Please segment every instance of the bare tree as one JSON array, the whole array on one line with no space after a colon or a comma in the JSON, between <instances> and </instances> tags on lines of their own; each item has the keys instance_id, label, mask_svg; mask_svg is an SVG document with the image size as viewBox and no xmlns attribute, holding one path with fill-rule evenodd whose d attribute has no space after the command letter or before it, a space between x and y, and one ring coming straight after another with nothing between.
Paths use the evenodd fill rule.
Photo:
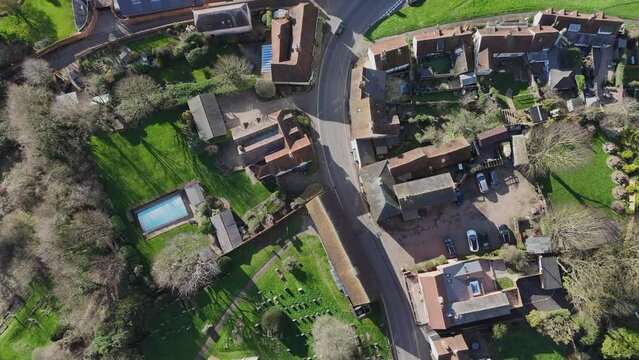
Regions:
<instances>
[{"instance_id":1,"label":"bare tree","mask_svg":"<svg viewBox=\"0 0 639 360\"><path fill-rule=\"evenodd\" d=\"M315 340L314 347L315 353L320 360L348 360L356 358L357 350L357 344L355 331L347 324L332 316L324 315L319 317L313 325L312 334Z\"/></svg>"},{"instance_id":2,"label":"bare tree","mask_svg":"<svg viewBox=\"0 0 639 360\"><path fill-rule=\"evenodd\" d=\"M524 167L526 174L532 177L543 176L553 172L558 173L571 170L590 161L592 157L592 152L589 144L590 136L587 131L576 124L565 122L557 122L545 127L534 127L527 140L527 147L529 160L529 164Z\"/></svg>"},{"instance_id":3,"label":"bare tree","mask_svg":"<svg viewBox=\"0 0 639 360\"><path fill-rule=\"evenodd\" d=\"M117 107L117 111L129 125L136 126L156 109L158 105L157 101L161 93L161 88L152 78L146 75L130 75L117 82L115 86L115 95L120 104Z\"/></svg>"},{"instance_id":4,"label":"bare tree","mask_svg":"<svg viewBox=\"0 0 639 360\"><path fill-rule=\"evenodd\" d=\"M10 127L18 141L29 151L34 152L38 144L37 137L37 132L41 125L48 121L49 117L50 106L53 97L51 92L46 89L27 85L18 86L14 85L9 87L7 97L7 104L8 118Z\"/></svg>"},{"instance_id":5,"label":"bare tree","mask_svg":"<svg viewBox=\"0 0 639 360\"><path fill-rule=\"evenodd\" d=\"M243 82L243 76L249 74L250 74L250 67L248 61L245 59L236 55L224 55L216 63L214 67L214 74L221 84L229 86L240 86Z\"/></svg>"},{"instance_id":6,"label":"bare tree","mask_svg":"<svg viewBox=\"0 0 639 360\"><path fill-rule=\"evenodd\" d=\"M220 272L216 254L211 251L209 237L201 234L180 234L168 240L161 252L155 257L152 267L152 273L156 281L160 286L177 292L180 296L185 297L193 295L199 290L216 277Z\"/></svg>"},{"instance_id":7,"label":"bare tree","mask_svg":"<svg viewBox=\"0 0 639 360\"><path fill-rule=\"evenodd\" d=\"M53 70L45 60L39 59L34 59L30 58L30 59L25 60L22 66L22 72L24 77L27 84L38 87L51 87L53 83Z\"/></svg>"},{"instance_id":8,"label":"bare tree","mask_svg":"<svg viewBox=\"0 0 639 360\"><path fill-rule=\"evenodd\" d=\"M616 222L595 209L575 204L562 204L550 208L547 215L548 225L550 229L550 235L553 243L557 248L567 250L587 250L602 246L607 243L618 242L620 239L620 231Z\"/></svg>"}]
</instances>

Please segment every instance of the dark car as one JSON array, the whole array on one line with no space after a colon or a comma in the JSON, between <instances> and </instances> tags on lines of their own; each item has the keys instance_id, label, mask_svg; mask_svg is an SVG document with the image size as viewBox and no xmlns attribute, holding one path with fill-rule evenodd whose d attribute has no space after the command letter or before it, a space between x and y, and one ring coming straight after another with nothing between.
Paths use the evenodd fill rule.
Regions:
<instances>
[{"instance_id":1,"label":"dark car","mask_svg":"<svg viewBox=\"0 0 639 360\"><path fill-rule=\"evenodd\" d=\"M499 189L500 187L500 182L498 174L496 170L494 170L490 172L491 182L491 187L495 190Z\"/></svg>"},{"instance_id":2,"label":"dark car","mask_svg":"<svg viewBox=\"0 0 639 360\"><path fill-rule=\"evenodd\" d=\"M345 28L345 24L342 22L341 21L337 28L334 34L336 35L334 36L338 36L342 35L343 32Z\"/></svg>"},{"instance_id":3,"label":"dark car","mask_svg":"<svg viewBox=\"0 0 639 360\"><path fill-rule=\"evenodd\" d=\"M451 237L445 237L444 239L444 243L448 252L449 256L454 257L456 256L456 249L453 241Z\"/></svg>"},{"instance_id":4,"label":"dark car","mask_svg":"<svg viewBox=\"0 0 639 360\"><path fill-rule=\"evenodd\" d=\"M456 187L455 190L455 194L456 198L455 203L460 204L462 203L464 199L463 196L461 189L458 187Z\"/></svg>"},{"instance_id":5,"label":"dark car","mask_svg":"<svg viewBox=\"0 0 639 360\"><path fill-rule=\"evenodd\" d=\"M510 230L507 225L503 224L498 227L499 234L503 244L511 244L513 239L512 239Z\"/></svg>"},{"instance_id":6,"label":"dark car","mask_svg":"<svg viewBox=\"0 0 639 360\"><path fill-rule=\"evenodd\" d=\"M486 251L492 250L491 249L491 245L487 234L485 233L479 233L479 240L483 250Z\"/></svg>"}]
</instances>

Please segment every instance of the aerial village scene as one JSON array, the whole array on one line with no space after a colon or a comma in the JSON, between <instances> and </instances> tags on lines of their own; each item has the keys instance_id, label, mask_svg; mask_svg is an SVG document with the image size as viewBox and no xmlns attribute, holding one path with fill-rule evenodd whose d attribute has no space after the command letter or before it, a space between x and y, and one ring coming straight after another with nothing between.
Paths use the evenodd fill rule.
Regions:
<instances>
[{"instance_id":1,"label":"aerial village scene","mask_svg":"<svg viewBox=\"0 0 639 360\"><path fill-rule=\"evenodd\" d=\"M0 0L0 360L392 360L560 360L639 359L639 224L635 224L639 185L639 0Z\"/></svg>"}]
</instances>

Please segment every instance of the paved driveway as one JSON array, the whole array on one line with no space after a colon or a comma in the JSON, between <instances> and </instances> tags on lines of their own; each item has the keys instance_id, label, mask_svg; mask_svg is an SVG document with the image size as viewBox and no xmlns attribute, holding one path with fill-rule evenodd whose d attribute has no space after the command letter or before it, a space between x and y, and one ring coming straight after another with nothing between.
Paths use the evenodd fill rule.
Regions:
<instances>
[{"instance_id":1,"label":"paved driveway","mask_svg":"<svg viewBox=\"0 0 639 360\"><path fill-rule=\"evenodd\" d=\"M491 191L484 195L479 194L475 179L470 175L461 186L465 201L460 205L454 204L446 205L430 210L418 220L406 223L397 218L383 226L395 240L398 246L394 247L392 255L398 263L408 265L441 255L445 253L445 249L442 239L446 236L452 236L456 246L458 254L465 255L470 253L465 234L466 230L473 229L478 232L487 233L492 246L497 247L501 245L497 227L502 224L510 225L512 217L527 216L529 208L537 203L537 198L533 187L519 172L508 169L500 169L501 189Z\"/></svg>"}]
</instances>

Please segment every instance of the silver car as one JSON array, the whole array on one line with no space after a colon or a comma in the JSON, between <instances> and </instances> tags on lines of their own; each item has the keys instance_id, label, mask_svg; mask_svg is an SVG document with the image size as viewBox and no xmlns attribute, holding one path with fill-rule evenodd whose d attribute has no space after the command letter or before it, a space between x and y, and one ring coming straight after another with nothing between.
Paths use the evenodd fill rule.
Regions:
<instances>
[{"instance_id":1,"label":"silver car","mask_svg":"<svg viewBox=\"0 0 639 360\"><path fill-rule=\"evenodd\" d=\"M479 242L476 231L475 231L471 229L466 232L468 242L469 246L471 252L478 252L479 250Z\"/></svg>"},{"instance_id":2,"label":"silver car","mask_svg":"<svg viewBox=\"0 0 639 360\"><path fill-rule=\"evenodd\" d=\"M488 192L490 190L489 189L485 175L481 172L476 173L476 179L480 193L484 194Z\"/></svg>"}]
</instances>

